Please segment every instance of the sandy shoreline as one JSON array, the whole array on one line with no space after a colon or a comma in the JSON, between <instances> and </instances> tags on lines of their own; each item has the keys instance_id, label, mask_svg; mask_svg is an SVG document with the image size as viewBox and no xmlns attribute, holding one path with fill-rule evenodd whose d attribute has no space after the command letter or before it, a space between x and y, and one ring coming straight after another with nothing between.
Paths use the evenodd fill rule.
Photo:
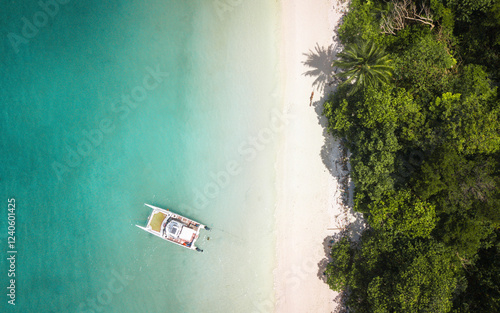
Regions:
<instances>
[{"instance_id":1,"label":"sandy shoreline","mask_svg":"<svg viewBox=\"0 0 500 313\"><path fill-rule=\"evenodd\" d=\"M281 2L283 39L281 56L285 66L284 112L291 117L285 130L283 140L278 152L277 167L277 182L278 202L276 210L277 252L277 266L274 272L274 282L276 303L274 311L279 313L306 312L333 312L336 306L334 300L336 293L330 290L322 279L318 264L325 260L324 239L336 233L332 228L338 227L335 217L341 214L341 208L337 201L340 195L337 182L326 166L322 156L322 150L325 144L324 127L325 120L320 118L318 114L322 109L324 90L314 83L317 77L304 75L304 73L315 69L304 64L308 54L323 62L320 51L327 51L329 46L336 45L333 39L334 29L341 17L340 9L335 7L338 2L329 0L314 0L309 1L291 0ZM333 144L330 155L338 155L337 145ZM312 107L309 101L313 91Z\"/></svg>"}]
</instances>

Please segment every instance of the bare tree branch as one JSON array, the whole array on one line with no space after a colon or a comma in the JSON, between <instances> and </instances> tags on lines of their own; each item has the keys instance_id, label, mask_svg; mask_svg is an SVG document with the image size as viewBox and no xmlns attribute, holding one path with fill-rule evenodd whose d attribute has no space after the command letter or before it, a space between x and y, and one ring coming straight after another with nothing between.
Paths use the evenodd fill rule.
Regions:
<instances>
[{"instance_id":1,"label":"bare tree branch","mask_svg":"<svg viewBox=\"0 0 500 313\"><path fill-rule=\"evenodd\" d=\"M419 23L428 25L432 28L435 26L431 12L429 7L422 3L420 10L417 9L417 5L410 0L391 0L392 10L381 17L381 25L382 33L391 34L395 35L397 31L404 29L407 26L412 23Z\"/></svg>"}]
</instances>

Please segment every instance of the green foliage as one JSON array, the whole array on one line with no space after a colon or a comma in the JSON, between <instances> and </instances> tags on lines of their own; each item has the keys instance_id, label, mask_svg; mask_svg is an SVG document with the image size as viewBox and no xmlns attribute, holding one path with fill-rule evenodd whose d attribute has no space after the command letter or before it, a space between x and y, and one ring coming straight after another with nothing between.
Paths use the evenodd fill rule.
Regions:
<instances>
[{"instance_id":1,"label":"green foliage","mask_svg":"<svg viewBox=\"0 0 500 313\"><path fill-rule=\"evenodd\" d=\"M401 133L405 139L414 137L416 130L423 122L422 117L411 96L405 90L385 88L378 90L373 88L364 89L363 97L342 99L342 89L325 103L325 114L329 120L329 130L337 136L345 137L353 154L351 161L353 168L352 176L356 186L358 209L363 211L363 202L369 199L378 200L384 192L392 190L394 182L391 174L394 170L395 155L400 148L396 133ZM357 143L356 145L348 143Z\"/></svg>"},{"instance_id":2,"label":"green foliage","mask_svg":"<svg viewBox=\"0 0 500 313\"><path fill-rule=\"evenodd\" d=\"M374 6L373 2L360 0L352 0L349 9L349 14L345 16L343 22L338 31L339 37L342 43L345 44L353 43L360 40L368 41L372 41L379 45L382 41L383 37L380 32L379 25L375 15L373 14Z\"/></svg>"},{"instance_id":3,"label":"green foliage","mask_svg":"<svg viewBox=\"0 0 500 313\"><path fill-rule=\"evenodd\" d=\"M456 14L458 19L461 20L470 22L473 14L480 13L484 13L488 11L492 4L494 0L448 0L448 6L453 9Z\"/></svg>"},{"instance_id":4,"label":"green foliage","mask_svg":"<svg viewBox=\"0 0 500 313\"><path fill-rule=\"evenodd\" d=\"M492 82L489 80L488 75L482 66L474 65L475 64L470 64L463 67L460 74L459 78L456 80L454 88L455 91L468 96L475 94L482 97L486 99L496 98L497 92L497 88L491 88Z\"/></svg>"},{"instance_id":5,"label":"green foliage","mask_svg":"<svg viewBox=\"0 0 500 313\"><path fill-rule=\"evenodd\" d=\"M469 155L476 153L495 153L500 148L500 108L496 88L492 87L485 71L479 66L467 65L456 74L449 75L440 83L431 84L421 78L423 83L410 88L416 96L417 106L412 112L419 112L412 115L414 121L407 126L406 134L410 136L401 136L409 145L431 152L435 147L445 144L454 146L459 152ZM441 92L445 90L456 92ZM427 100L422 103L423 97Z\"/></svg>"},{"instance_id":6,"label":"green foliage","mask_svg":"<svg viewBox=\"0 0 500 313\"><path fill-rule=\"evenodd\" d=\"M434 138L430 138L430 142L437 143L446 142L454 147L460 152L469 155L477 153L490 154L500 150L500 109L496 86L492 87L486 73L480 66L468 65L462 69L460 74L454 80L452 89L460 93L444 93L429 106L428 127L434 128Z\"/></svg>"},{"instance_id":7,"label":"green foliage","mask_svg":"<svg viewBox=\"0 0 500 313\"><path fill-rule=\"evenodd\" d=\"M352 312L448 312L452 305L452 297L457 284L455 276L457 270L449 250L432 240L415 241L405 237L396 237L382 231L364 233L359 247L355 247L345 239L333 246L332 253L333 262L328 265L327 273L329 286L335 290L349 290L348 306ZM340 285L338 281L337 276L343 277Z\"/></svg>"},{"instance_id":8,"label":"green foliage","mask_svg":"<svg viewBox=\"0 0 500 313\"><path fill-rule=\"evenodd\" d=\"M343 51L337 54L338 59L332 65L345 71L337 74L338 77L347 78L344 84L354 83L352 88L348 93L348 95L368 86L375 87L381 84L385 84L389 83L393 68L390 64L391 61L386 53L372 41L366 41L362 42L357 42L346 46Z\"/></svg>"},{"instance_id":9,"label":"green foliage","mask_svg":"<svg viewBox=\"0 0 500 313\"><path fill-rule=\"evenodd\" d=\"M408 190L397 192L393 192L383 197L385 199L373 202L369 206L369 210L370 214L368 218L368 222L374 229L387 231L396 235L405 236L412 238L420 237L429 238L432 231L436 224L436 219L435 206L425 201L422 201L412 195Z\"/></svg>"},{"instance_id":10,"label":"green foliage","mask_svg":"<svg viewBox=\"0 0 500 313\"><path fill-rule=\"evenodd\" d=\"M486 244L485 240L495 227L499 227L500 215L500 208L498 200L499 182L495 167L495 161L489 158L479 157L471 161L460 154L452 147L441 147L426 161L422 165L419 173L412 178L412 182L414 193L420 195L421 199L435 204L439 223L432 235L439 240L455 250L459 256L471 259L480 247Z\"/></svg>"},{"instance_id":11,"label":"green foliage","mask_svg":"<svg viewBox=\"0 0 500 313\"><path fill-rule=\"evenodd\" d=\"M477 207L487 208L495 206L495 196L498 192L498 177L496 174L494 159L479 157L474 160L469 160L464 156L459 154L453 147L441 147L427 160L423 162L419 172L412 179L413 190L417 194L424 200L430 200L438 205L438 213L452 213L464 211Z\"/></svg>"},{"instance_id":12,"label":"green foliage","mask_svg":"<svg viewBox=\"0 0 500 313\"><path fill-rule=\"evenodd\" d=\"M391 176L394 166L395 153L400 149L396 138L393 132L385 132L381 130L374 129L370 131L360 131L356 134L355 141L362 141L363 145L353 147L354 154L351 158L351 164L355 169L352 173L352 177L356 184L356 191L361 196L365 196L372 200L377 200L381 198L382 194L393 189L394 180ZM363 198L357 198L357 201L361 206ZM358 207L359 211L364 211L362 207Z\"/></svg>"},{"instance_id":13,"label":"green foliage","mask_svg":"<svg viewBox=\"0 0 500 313\"><path fill-rule=\"evenodd\" d=\"M459 94L445 93L440 98L439 96L430 107L432 120L440 120L439 128L442 132L442 136L446 136L448 141L454 145L458 151L465 154L484 153L495 153L500 147L499 109L490 110L489 106L488 99L481 95L473 94L467 97L463 97Z\"/></svg>"},{"instance_id":14,"label":"green foliage","mask_svg":"<svg viewBox=\"0 0 500 313\"><path fill-rule=\"evenodd\" d=\"M434 237L441 239L440 240L449 247L453 247L456 253L457 257L469 260L473 260L478 250L490 243L483 241L490 236L494 229L489 224L476 219L473 212L458 212L454 214L441 214L441 222Z\"/></svg>"},{"instance_id":15,"label":"green foliage","mask_svg":"<svg viewBox=\"0 0 500 313\"><path fill-rule=\"evenodd\" d=\"M485 66L488 73L497 81L500 77L500 1L496 0L489 6L484 6L488 1L478 1L477 3L482 6L471 15L467 15L467 18L462 18L455 22L454 35L460 40L459 44L456 49L466 64L479 64ZM458 15L463 14L458 11Z\"/></svg>"},{"instance_id":16,"label":"green foliage","mask_svg":"<svg viewBox=\"0 0 500 313\"><path fill-rule=\"evenodd\" d=\"M463 1L431 0L430 4L436 27L431 28L409 23L394 35L382 36L379 30L380 18L389 9L386 2L354 0L340 32L342 41L349 44L369 39L389 53L394 65L393 79L381 84L359 84L355 93L350 92L350 84L342 84L324 105L324 113L328 120L328 130L336 136L344 138L351 153L352 176L355 186L355 210L364 213L369 225L357 245L345 237L332 248L332 261L327 270L328 283L333 290L348 291L347 303L351 312L498 312L500 307L500 242L498 238L500 225L500 100L496 90L500 80L500 0ZM351 56L351 64L345 60L346 76L354 82L355 71L349 72L360 61L350 49L355 45L347 45L343 56Z\"/></svg>"},{"instance_id":17,"label":"green foliage","mask_svg":"<svg viewBox=\"0 0 500 313\"><path fill-rule=\"evenodd\" d=\"M450 9L443 9L442 16L442 28L445 33L450 34L454 31L453 30L455 23L454 19L454 15Z\"/></svg>"},{"instance_id":18,"label":"green foliage","mask_svg":"<svg viewBox=\"0 0 500 313\"><path fill-rule=\"evenodd\" d=\"M500 24L500 1L497 0L492 6L490 11L487 13L487 17L483 24L483 25L488 27L491 30L493 30L493 34L491 40L494 46L500 46L500 30L499 32Z\"/></svg>"},{"instance_id":19,"label":"green foliage","mask_svg":"<svg viewBox=\"0 0 500 313\"><path fill-rule=\"evenodd\" d=\"M497 240L496 244L491 247L479 250L478 259L473 266L469 267L466 272L466 290L462 293L454 300L456 309L454 312L459 312L463 313L468 312L500 312L500 253Z\"/></svg>"},{"instance_id":20,"label":"green foliage","mask_svg":"<svg viewBox=\"0 0 500 313\"><path fill-rule=\"evenodd\" d=\"M433 13L435 18L437 19L441 19L443 16L446 9L446 7L443 2L443 0L430 0L430 6L431 10Z\"/></svg>"},{"instance_id":21,"label":"green foliage","mask_svg":"<svg viewBox=\"0 0 500 313\"><path fill-rule=\"evenodd\" d=\"M332 249L331 255L332 259L332 262L328 264L326 271L328 285L334 290L339 291L346 287L347 282L349 274L351 270L352 261L354 249L352 249L353 244L348 237L343 237L340 241L335 244L335 249Z\"/></svg>"},{"instance_id":22,"label":"green foliage","mask_svg":"<svg viewBox=\"0 0 500 313\"><path fill-rule=\"evenodd\" d=\"M395 287L395 291L397 301L401 308L400 312L448 312L452 306L452 295L456 287L456 280L453 269L450 269L450 258L445 255L443 250L430 250L426 244L416 245L415 246L409 245L405 252L414 254L415 256L399 274L401 277Z\"/></svg>"},{"instance_id":23,"label":"green foliage","mask_svg":"<svg viewBox=\"0 0 500 313\"><path fill-rule=\"evenodd\" d=\"M414 98L423 106L433 100L436 94L441 94L443 90L450 90L450 82L451 78L450 71L455 65L457 61L447 52L444 44L436 41L430 34L420 38L414 39L406 49L394 57L394 78L398 86L404 88L413 94Z\"/></svg>"}]
</instances>

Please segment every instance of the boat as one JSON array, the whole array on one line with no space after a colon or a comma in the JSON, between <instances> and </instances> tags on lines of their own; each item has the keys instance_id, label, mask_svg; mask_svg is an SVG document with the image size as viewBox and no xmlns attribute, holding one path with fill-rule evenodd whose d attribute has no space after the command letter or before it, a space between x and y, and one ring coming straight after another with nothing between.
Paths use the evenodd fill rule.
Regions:
<instances>
[{"instance_id":1,"label":"boat","mask_svg":"<svg viewBox=\"0 0 500 313\"><path fill-rule=\"evenodd\" d=\"M148 219L147 225L144 227L136 224L136 226L156 236L188 249L195 250L199 252L204 252L195 246L195 243L199 236L200 230L203 229L210 230L207 226L180 215L164 209L145 203L146 206L150 207L152 211Z\"/></svg>"}]
</instances>

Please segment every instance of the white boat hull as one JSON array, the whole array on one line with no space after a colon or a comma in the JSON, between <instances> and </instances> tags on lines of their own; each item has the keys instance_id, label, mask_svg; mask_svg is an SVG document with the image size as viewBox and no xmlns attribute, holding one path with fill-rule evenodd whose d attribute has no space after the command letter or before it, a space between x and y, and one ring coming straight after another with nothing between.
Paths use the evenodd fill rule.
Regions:
<instances>
[{"instance_id":1,"label":"white boat hull","mask_svg":"<svg viewBox=\"0 0 500 313\"><path fill-rule=\"evenodd\" d=\"M144 204L152 209L152 211L149 217L146 227L135 225L138 227L156 236L185 248L202 252L202 250L196 247L195 243L198 238L201 229L207 229L209 228L202 224L170 211L148 204ZM176 231L171 231L172 228Z\"/></svg>"}]
</instances>

